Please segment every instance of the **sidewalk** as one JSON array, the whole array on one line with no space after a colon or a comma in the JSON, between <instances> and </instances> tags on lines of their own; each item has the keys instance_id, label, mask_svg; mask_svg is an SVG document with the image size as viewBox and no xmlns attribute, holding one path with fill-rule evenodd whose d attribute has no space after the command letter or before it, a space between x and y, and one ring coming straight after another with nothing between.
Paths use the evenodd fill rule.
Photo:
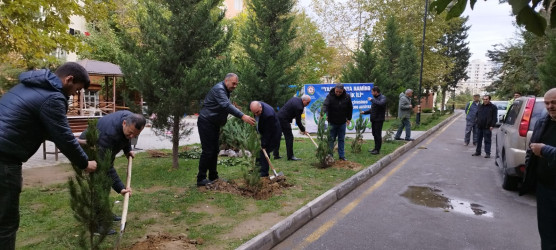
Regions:
<instances>
[{"instance_id":1,"label":"sidewalk","mask_svg":"<svg viewBox=\"0 0 556 250\"><path fill-rule=\"evenodd\" d=\"M142 152L149 149L171 149L172 145L170 138L166 138L163 136L157 136L150 127L146 127L139 136L135 151L138 152ZM53 166L62 163L69 163L69 160L61 153L58 154L58 161L55 161L55 156L51 154L46 154L46 160L43 159L43 154L42 143L41 146L38 150L27 162L23 163L23 169L41 167ZM180 146L200 143L200 140L196 124L198 119L195 117L188 117L184 119L192 128L191 134L186 138L180 140ZM51 152L54 151L54 143L47 140L46 145L47 151ZM369 128L363 135L365 140L372 140L373 138ZM426 131L412 131L412 138L418 138ZM307 137L299 133L297 129L294 129L293 133L294 137L298 137L307 138ZM354 138L355 134L346 134L346 137ZM313 139L315 139L316 135L312 135ZM386 132L383 130L383 137ZM401 134L405 137L405 132Z\"/></svg>"}]
</instances>

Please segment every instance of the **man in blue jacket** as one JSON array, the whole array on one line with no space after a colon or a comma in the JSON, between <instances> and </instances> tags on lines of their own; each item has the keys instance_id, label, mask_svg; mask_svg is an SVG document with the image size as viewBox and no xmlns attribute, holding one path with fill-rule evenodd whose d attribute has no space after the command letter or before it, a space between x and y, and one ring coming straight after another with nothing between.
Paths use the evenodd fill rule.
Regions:
<instances>
[{"instance_id":1,"label":"man in blue jacket","mask_svg":"<svg viewBox=\"0 0 556 250\"><path fill-rule=\"evenodd\" d=\"M301 98L297 97L294 97L287 101L281 109L280 107L278 114L278 118L280 122L280 126L283 134L285 138L287 154L287 160L297 161L301 159L294 156L293 149L293 144L294 138L291 127L291 121L295 118L297 124L302 134L308 134L305 129L304 125L302 124L301 117L305 107L310 103L311 97L307 95L302 95ZM279 154L280 142L274 152L274 159L279 159L281 158Z\"/></svg>"},{"instance_id":2,"label":"man in blue jacket","mask_svg":"<svg viewBox=\"0 0 556 250\"><path fill-rule=\"evenodd\" d=\"M144 128L146 120L142 114L135 114L129 111L119 111L102 117L98 120L97 127L99 134L97 145L99 149L99 156L104 157L104 151L109 150L111 151L111 165L108 171L108 175L112 178L112 188L119 194L131 193L131 188L125 186L118 175L114 167L113 163L117 154L123 150L124 155L127 157L134 157L135 153L131 149L131 139L138 137ZM86 144L86 137L87 129L79 136L79 142L82 146ZM110 234L114 234L115 230L111 230L102 233ZM121 218L119 216L114 216L114 220L118 222Z\"/></svg>"},{"instance_id":3,"label":"man in blue jacket","mask_svg":"<svg viewBox=\"0 0 556 250\"><path fill-rule=\"evenodd\" d=\"M327 116L328 126L330 127L329 131L328 140L329 149L331 154L333 153L334 145L336 138L338 138L338 149L339 159L345 161L346 159L344 149L346 126L350 124L352 118L353 106L350 95L345 91L344 86L339 82L335 87L331 89L323 104L322 110Z\"/></svg>"},{"instance_id":4,"label":"man in blue jacket","mask_svg":"<svg viewBox=\"0 0 556 250\"><path fill-rule=\"evenodd\" d=\"M370 150L370 154L376 155L380 153L382 142L382 130L383 124L385 120L386 106L386 97L381 94L379 87L374 86L371 91L374 98L367 98L371 103L371 109L365 111L361 111L361 114L370 114L370 118L372 133L374 140L374 149Z\"/></svg>"},{"instance_id":5,"label":"man in blue jacket","mask_svg":"<svg viewBox=\"0 0 556 250\"><path fill-rule=\"evenodd\" d=\"M254 125L255 119L243 113L232 104L229 98L231 92L238 86L238 76L233 73L228 73L223 81L216 84L205 97L203 104L197 123L201 143L202 151L199 162L199 170L197 176L197 186L205 186L210 184L214 181L219 178L217 170L217 160L219 149L219 139L220 129L227 121L228 113L242 119L245 122ZM207 181L207 170L209 178Z\"/></svg>"},{"instance_id":6,"label":"man in blue jacket","mask_svg":"<svg viewBox=\"0 0 556 250\"><path fill-rule=\"evenodd\" d=\"M53 141L63 154L74 164L87 172L94 172L96 168L96 161L88 161L88 157L79 145L69 126L66 116L69 96L90 85L89 77L85 69L77 63L70 62L61 66L53 73L47 69L25 72L19 76L19 83L0 98L0 216L0 246L4 249L15 249L16 232L19 226L19 199L22 186L22 163L28 160L38 149L41 143L46 139Z\"/></svg>"},{"instance_id":7,"label":"man in blue jacket","mask_svg":"<svg viewBox=\"0 0 556 250\"><path fill-rule=\"evenodd\" d=\"M497 121L497 114L498 110L496 106L490 102L491 98L490 95L483 95L483 104L480 105L477 111L476 117L476 121L478 132L476 151L472 156L480 156L481 154L482 141L484 140L485 147L484 148L485 154L484 158L490 158L491 148L491 143L492 131L494 128Z\"/></svg>"},{"instance_id":8,"label":"man in blue jacket","mask_svg":"<svg viewBox=\"0 0 556 250\"><path fill-rule=\"evenodd\" d=\"M260 174L261 177L269 176L269 164L263 152L264 149L267 153L275 150L279 146L281 135L281 131L280 122L277 115L274 111L271 106L263 102L257 101L253 101L250 105L250 109L253 113L257 121L257 130L261 137L261 149L258 161L259 161L261 165Z\"/></svg>"},{"instance_id":9,"label":"man in blue jacket","mask_svg":"<svg viewBox=\"0 0 556 250\"><path fill-rule=\"evenodd\" d=\"M539 119L534 126L533 133L530 140L530 144L526 154L526 168L524 182L520 191L520 195L536 190L538 231L541 239L541 249L556 249L556 164L556 88L552 88L544 94L544 102L546 106L547 115Z\"/></svg>"}]
</instances>

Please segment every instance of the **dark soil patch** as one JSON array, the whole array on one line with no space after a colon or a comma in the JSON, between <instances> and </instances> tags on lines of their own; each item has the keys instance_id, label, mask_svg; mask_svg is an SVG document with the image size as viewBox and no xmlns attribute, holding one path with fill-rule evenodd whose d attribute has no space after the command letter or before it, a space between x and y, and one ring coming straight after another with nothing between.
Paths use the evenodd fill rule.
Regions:
<instances>
[{"instance_id":1,"label":"dark soil patch","mask_svg":"<svg viewBox=\"0 0 556 250\"><path fill-rule=\"evenodd\" d=\"M214 191L235 194L260 200L264 200L269 198L273 196L281 194L282 190L292 186L291 184L287 183L285 176L279 176L271 180L267 177L260 177L261 183L260 187L251 187L247 186L243 180L237 182L233 181L226 182L219 179L212 184L208 186L203 187L199 187L199 190L204 191Z\"/></svg>"},{"instance_id":2,"label":"dark soil patch","mask_svg":"<svg viewBox=\"0 0 556 250\"><path fill-rule=\"evenodd\" d=\"M162 249L197 249L197 245L203 244L203 240L199 239L200 240L191 240L184 236L173 236L162 234L156 235L147 235L146 240L136 243L126 249L135 250L139 250Z\"/></svg>"}]
</instances>

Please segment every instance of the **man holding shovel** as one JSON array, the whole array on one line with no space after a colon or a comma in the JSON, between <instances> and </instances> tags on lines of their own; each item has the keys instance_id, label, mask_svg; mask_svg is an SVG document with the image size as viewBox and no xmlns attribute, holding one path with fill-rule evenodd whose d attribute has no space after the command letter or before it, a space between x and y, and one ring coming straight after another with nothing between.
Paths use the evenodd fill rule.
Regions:
<instances>
[{"instance_id":1,"label":"man holding shovel","mask_svg":"<svg viewBox=\"0 0 556 250\"><path fill-rule=\"evenodd\" d=\"M278 116L281 129L285 139L287 152L287 159L293 161L297 161L301 159L294 156L293 149L293 144L294 138L291 127L291 121L295 118L297 124L302 134L309 135L306 131L304 126L301 121L301 116L303 112L305 107L310 103L311 97L307 95L302 95L301 98L297 97L294 97L287 101L282 108L279 109ZM274 151L274 159L280 159L281 157L279 154L280 142L279 140L277 148Z\"/></svg>"},{"instance_id":2,"label":"man holding shovel","mask_svg":"<svg viewBox=\"0 0 556 250\"><path fill-rule=\"evenodd\" d=\"M143 115L133 113L129 111L119 111L102 117L98 120L97 127L99 134L97 145L99 148L99 155L103 158L105 150L111 150L111 161L112 165L108 171L108 175L112 178L112 188L118 193L122 195L132 192L131 188L125 186L118 175L113 165L116 156L122 149L125 156L134 158L135 153L131 149L131 139L137 137L142 131L146 123L146 120ZM86 145L86 129L80 136L78 141L82 145ZM109 235L117 233L113 230L98 229L98 233L108 234ZM118 216L114 215L114 221L118 221L122 219Z\"/></svg>"},{"instance_id":3,"label":"man holding shovel","mask_svg":"<svg viewBox=\"0 0 556 250\"><path fill-rule=\"evenodd\" d=\"M276 149L279 145L281 137L281 130L280 123L276 114L271 106L263 102L257 101L252 101L250 105L250 109L253 113L257 122L256 127L259 134L261 134L261 150L260 155L258 159L261 165L260 174L261 177L269 176L269 159L267 158L268 154L265 152L270 152Z\"/></svg>"}]
</instances>

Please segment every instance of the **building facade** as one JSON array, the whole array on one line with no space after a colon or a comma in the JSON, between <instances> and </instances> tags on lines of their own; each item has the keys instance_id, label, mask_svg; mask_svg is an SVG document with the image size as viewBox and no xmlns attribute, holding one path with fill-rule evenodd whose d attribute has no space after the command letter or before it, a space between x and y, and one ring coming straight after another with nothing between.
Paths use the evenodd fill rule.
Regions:
<instances>
[{"instance_id":1,"label":"building facade","mask_svg":"<svg viewBox=\"0 0 556 250\"><path fill-rule=\"evenodd\" d=\"M494 80L487 75L494 69L494 65L492 62L479 59L475 59L470 62L467 68L466 72L469 77L469 79L465 81L460 81L456 90L456 94L468 91L472 94L479 94L481 95L486 94L485 87L489 86Z\"/></svg>"}]
</instances>

